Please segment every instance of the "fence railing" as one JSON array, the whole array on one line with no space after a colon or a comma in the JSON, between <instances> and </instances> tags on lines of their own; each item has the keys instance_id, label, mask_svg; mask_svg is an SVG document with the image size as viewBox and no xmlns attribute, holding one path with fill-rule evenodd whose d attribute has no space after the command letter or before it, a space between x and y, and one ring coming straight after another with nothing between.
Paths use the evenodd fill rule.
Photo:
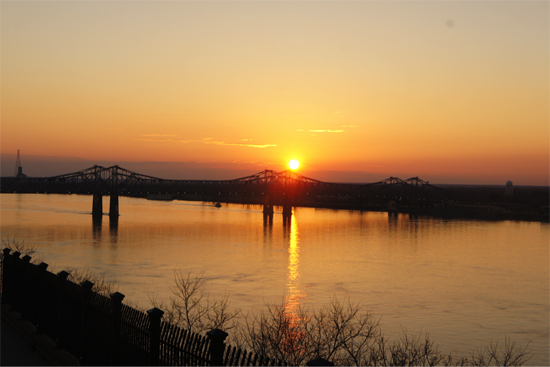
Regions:
<instances>
[{"instance_id":1,"label":"fence railing","mask_svg":"<svg viewBox=\"0 0 550 367\"><path fill-rule=\"evenodd\" d=\"M24 318L36 325L37 331L48 335L57 343L57 347L65 349L77 357L82 365L123 365L142 366L146 365L181 366L216 366L221 365L244 366L266 366L285 365L283 361L278 361L227 345L224 341L228 334L219 329L211 330L203 336L162 321L163 310L156 308L143 312L122 303L124 295L118 292L112 294L108 297L92 291L93 283L87 280L78 285L68 279L69 273L64 270L56 274L47 271L48 263L32 264L28 255L21 257L21 253L5 248L2 253L2 303L8 304ZM326 365L324 360L310 361L309 365Z\"/></svg>"}]
</instances>

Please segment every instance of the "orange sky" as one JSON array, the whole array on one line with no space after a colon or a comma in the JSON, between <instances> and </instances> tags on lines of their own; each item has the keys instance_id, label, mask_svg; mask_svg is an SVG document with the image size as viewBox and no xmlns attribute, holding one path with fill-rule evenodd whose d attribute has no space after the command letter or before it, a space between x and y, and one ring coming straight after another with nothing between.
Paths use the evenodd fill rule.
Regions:
<instances>
[{"instance_id":1,"label":"orange sky","mask_svg":"<svg viewBox=\"0 0 550 367\"><path fill-rule=\"evenodd\" d=\"M332 181L350 181L350 172L364 172L368 177L415 176L434 182L502 183L509 179L518 184L544 185L549 175L549 5L548 1L510 2L415 2L258 1L224 2L81 1L1 2L1 133L2 175L13 175L12 156L19 148L24 156L44 156L83 160L82 169L98 162L187 162L254 173L266 168L282 170L292 157L301 161L301 173L316 178L316 173Z\"/></svg>"}]
</instances>

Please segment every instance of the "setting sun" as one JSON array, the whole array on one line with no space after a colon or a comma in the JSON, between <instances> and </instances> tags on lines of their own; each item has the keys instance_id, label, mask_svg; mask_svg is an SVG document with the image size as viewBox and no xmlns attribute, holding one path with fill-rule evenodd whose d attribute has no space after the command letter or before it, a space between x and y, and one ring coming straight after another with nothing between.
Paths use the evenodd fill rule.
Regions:
<instances>
[{"instance_id":1,"label":"setting sun","mask_svg":"<svg viewBox=\"0 0 550 367\"><path fill-rule=\"evenodd\" d=\"M294 159L290 161L289 164L288 164L291 169L297 169L299 166L299 162L296 160Z\"/></svg>"}]
</instances>

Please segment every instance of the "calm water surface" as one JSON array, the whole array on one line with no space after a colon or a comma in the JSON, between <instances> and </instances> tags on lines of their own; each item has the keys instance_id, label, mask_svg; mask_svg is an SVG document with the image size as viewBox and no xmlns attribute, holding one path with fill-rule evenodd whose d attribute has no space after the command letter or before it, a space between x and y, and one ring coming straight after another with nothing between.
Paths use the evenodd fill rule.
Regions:
<instances>
[{"instance_id":1,"label":"calm water surface","mask_svg":"<svg viewBox=\"0 0 550 367\"><path fill-rule=\"evenodd\" d=\"M210 203L177 201L167 202L121 197L119 226L111 226L106 215L100 225L93 225L91 214L91 196L28 194L1 194L1 231L3 240L16 237L36 246L37 255L50 265L49 270L57 272L67 268L88 268L116 283L128 301L150 309L149 296L167 300L175 268L196 273L203 272L208 279L207 290L211 296L227 293L233 306L246 310L260 310L266 302L281 301L284 294L294 302L313 307L324 305L333 297L364 303L368 311L381 318L386 336L396 338L404 327L409 333L428 332L443 352L465 355L476 348L507 337L524 344L529 343L535 357L527 364L549 365L549 251L550 229L547 223L534 222L447 220L385 213L296 208L290 223L284 223L281 214L276 213L272 223L264 222L261 206L229 204L217 209ZM103 206L108 209L108 197Z\"/></svg>"}]
</instances>

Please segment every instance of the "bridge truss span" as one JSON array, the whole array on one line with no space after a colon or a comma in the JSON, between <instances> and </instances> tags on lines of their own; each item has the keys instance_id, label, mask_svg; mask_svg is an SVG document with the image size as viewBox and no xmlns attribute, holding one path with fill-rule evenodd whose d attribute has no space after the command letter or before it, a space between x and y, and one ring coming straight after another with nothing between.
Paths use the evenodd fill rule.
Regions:
<instances>
[{"instance_id":1,"label":"bridge truss span","mask_svg":"<svg viewBox=\"0 0 550 367\"><path fill-rule=\"evenodd\" d=\"M445 199L447 192L415 177L404 180L394 177L372 183L341 183L325 182L303 176L290 170L279 172L267 169L252 175L230 180L176 180L164 179L134 172L116 165L108 167L94 166L77 172L50 177L1 177L1 192L38 193L71 193L101 195L111 195L112 205L118 207L118 195L147 197L151 195L161 195L190 200L241 202L276 205L297 205L316 206L316 204L331 203L335 205L343 204L360 208L371 205L387 205L388 200L395 200L414 205L421 203L439 202ZM117 196L114 205L113 196Z\"/></svg>"}]
</instances>

